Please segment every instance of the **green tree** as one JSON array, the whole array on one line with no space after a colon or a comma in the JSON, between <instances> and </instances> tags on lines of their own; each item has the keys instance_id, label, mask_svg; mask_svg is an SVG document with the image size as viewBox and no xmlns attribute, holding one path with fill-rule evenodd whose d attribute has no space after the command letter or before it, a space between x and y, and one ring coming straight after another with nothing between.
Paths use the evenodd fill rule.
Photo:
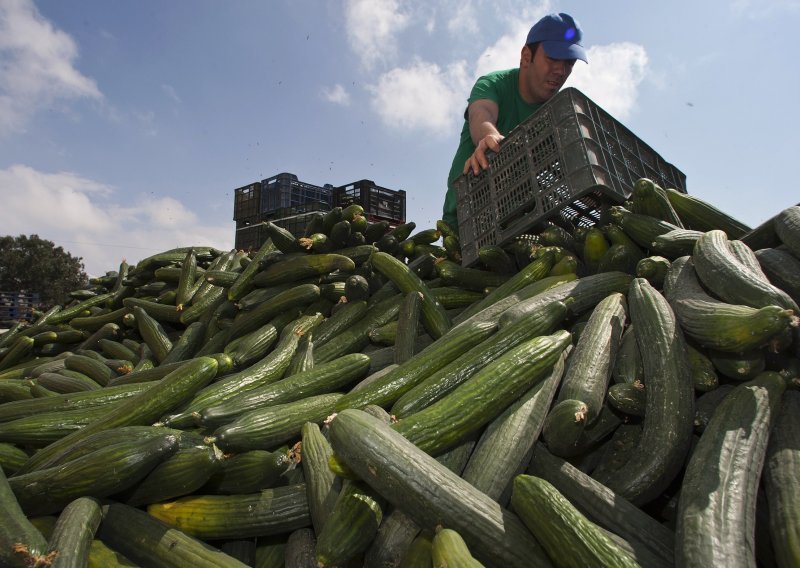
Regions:
<instances>
[{"instance_id":1,"label":"green tree","mask_svg":"<svg viewBox=\"0 0 800 568\"><path fill-rule=\"evenodd\" d=\"M21 235L17 237L5 236L0 238L0 289L7 291L24 291L32 293L38 293L45 308L59 304L64 305L70 301L69 292L85 287L88 283L81 257L74 257L59 246L50 241L42 239L34 234L29 236Z\"/></svg>"}]
</instances>

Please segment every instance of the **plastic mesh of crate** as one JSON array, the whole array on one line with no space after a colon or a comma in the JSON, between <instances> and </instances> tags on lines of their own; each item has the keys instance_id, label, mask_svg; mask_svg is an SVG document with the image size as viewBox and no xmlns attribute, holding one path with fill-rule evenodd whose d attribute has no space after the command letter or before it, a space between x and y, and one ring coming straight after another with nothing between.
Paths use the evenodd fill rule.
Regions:
<instances>
[{"instance_id":1,"label":"plastic mesh of crate","mask_svg":"<svg viewBox=\"0 0 800 568\"><path fill-rule=\"evenodd\" d=\"M461 176L455 183L463 265L476 264L480 247L489 244L507 244L519 235L536 231L549 221L568 226L591 226L600 222L609 204L620 203L629 197L636 179L648 177L661 186L685 192L685 175L577 89L567 87L516 128L503 140L500 152L489 157L489 168L476 176L471 173Z\"/></svg>"}]
</instances>

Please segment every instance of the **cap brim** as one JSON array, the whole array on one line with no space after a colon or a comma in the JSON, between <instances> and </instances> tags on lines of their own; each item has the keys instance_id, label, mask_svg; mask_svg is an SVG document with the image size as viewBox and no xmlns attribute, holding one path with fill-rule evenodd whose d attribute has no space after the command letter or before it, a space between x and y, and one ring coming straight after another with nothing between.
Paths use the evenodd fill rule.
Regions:
<instances>
[{"instance_id":1,"label":"cap brim","mask_svg":"<svg viewBox=\"0 0 800 568\"><path fill-rule=\"evenodd\" d=\"M588 61L585 50L578 44L561 41L542 41L541 43L546 53L550 58L555 59L567 60L572 59L579 59L587 63Z\"/></svg>"}]
</instances>

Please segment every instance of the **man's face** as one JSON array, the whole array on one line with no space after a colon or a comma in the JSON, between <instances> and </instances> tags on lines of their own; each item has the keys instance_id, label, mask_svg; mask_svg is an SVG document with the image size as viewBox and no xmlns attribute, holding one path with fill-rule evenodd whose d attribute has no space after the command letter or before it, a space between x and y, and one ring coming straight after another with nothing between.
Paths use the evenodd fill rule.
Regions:
<instances>
[{"instance_id":1,"label":"man's face","mask_svg":"<svg viewBox=\"0 0 800 568\"><path fill-rule=\"evenodd\" d=\"M541 103L547 101L559 91L571 73L575 60L560 60L549 58L540 44L531 60L531 53L528 47L523 48L521 67L522 79L521 94L526 102L533 103Z\"/></svg>"}]
</instances>

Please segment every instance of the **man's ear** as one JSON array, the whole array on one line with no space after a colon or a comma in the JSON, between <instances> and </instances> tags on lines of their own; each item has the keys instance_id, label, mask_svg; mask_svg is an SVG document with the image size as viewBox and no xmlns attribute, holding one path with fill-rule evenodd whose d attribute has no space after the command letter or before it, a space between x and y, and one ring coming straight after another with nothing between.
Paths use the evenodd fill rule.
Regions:
<instances>
[{"instance_id":1,"label":"man's ear","mask_svg":"<svg viewBox=\"0 0 800 568\"><path fill-rule=\"evenodd\" d=\"M526 66L532 62L532 51L527 45L523 46L521 51L520 66Z\"/></svg>"}]
</instances>

